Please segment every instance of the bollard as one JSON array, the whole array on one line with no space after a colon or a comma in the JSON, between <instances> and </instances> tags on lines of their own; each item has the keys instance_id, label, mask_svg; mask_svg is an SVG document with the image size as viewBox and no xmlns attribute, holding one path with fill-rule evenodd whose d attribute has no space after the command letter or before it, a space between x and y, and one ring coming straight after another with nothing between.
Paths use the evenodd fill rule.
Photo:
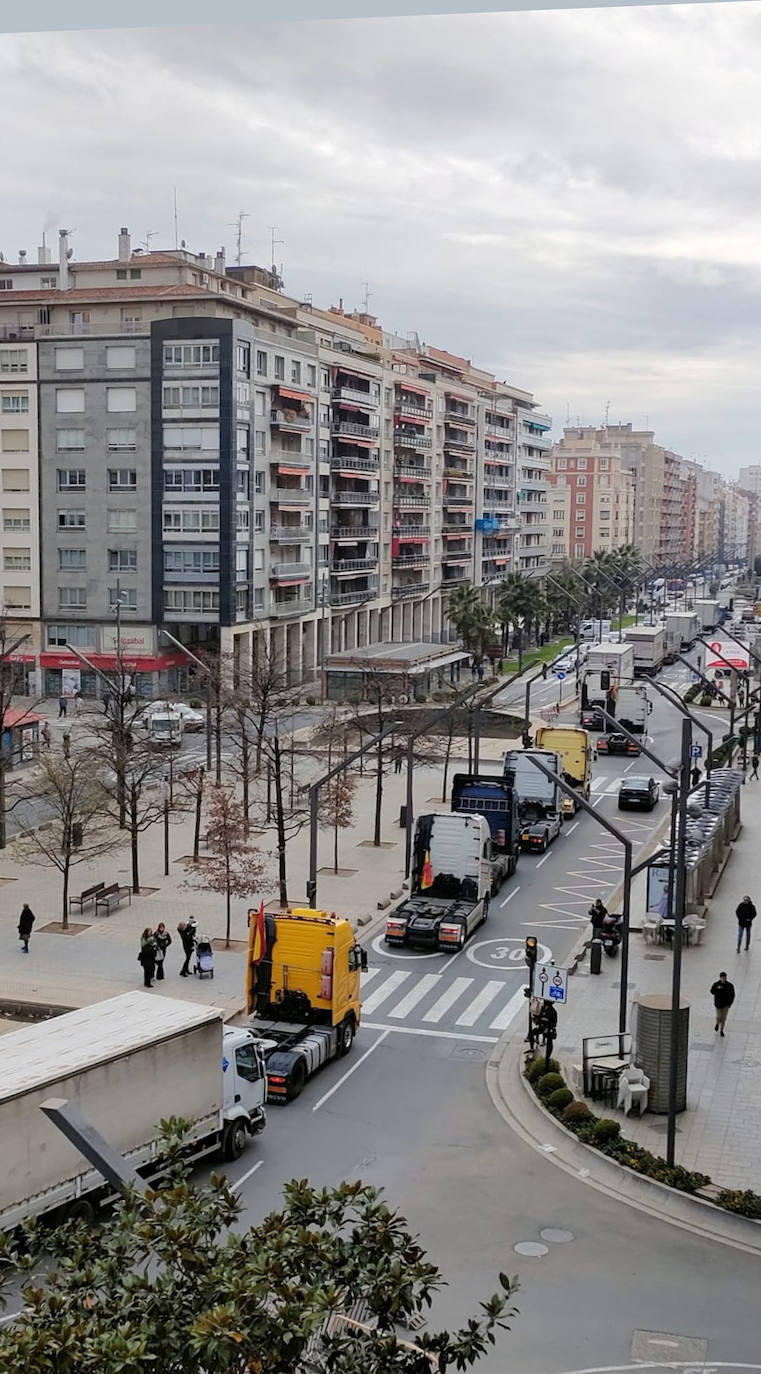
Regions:
<instances>
[{"instance_id":1,"label":"bollard","mask_svg":"<svg viewBox=\"0 0 761 1374\"><path fill-rule=\"evenodd\" d=\"M592 940L590 947L590 974L597 975L601 974L602 954L602 942L596 938Z\"/></svg>"}]
</instances>

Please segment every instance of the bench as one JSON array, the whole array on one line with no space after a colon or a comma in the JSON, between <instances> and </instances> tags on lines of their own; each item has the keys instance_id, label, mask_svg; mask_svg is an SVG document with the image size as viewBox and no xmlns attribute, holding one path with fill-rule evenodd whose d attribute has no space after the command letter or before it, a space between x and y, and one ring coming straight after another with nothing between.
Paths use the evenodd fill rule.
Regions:
<instances>
[{"instance_id":1,"label":"bench","mask_svg":"<svg viewBox=\"0 0 761 1374\"><path fill-rule=\"evenodd\" d=\"M74 909L78 909L81 913L86 905L97 898L105 889L105 883L102 881L84 890L77 896L70 897L68 905L70 914Z\"/></svg>"},{"instance_id":2,"label":"bench","mask_svg":"<svg viewBox=\"0 0 761 1374\"><path fill-rule=\"evenodd\" d=\"M96 899L96 914L103 914L110 916L112 909L116 909L126 897L131 906L132 887L128 885L113 884L99 893Z\"/></svg>"}]
</instances>

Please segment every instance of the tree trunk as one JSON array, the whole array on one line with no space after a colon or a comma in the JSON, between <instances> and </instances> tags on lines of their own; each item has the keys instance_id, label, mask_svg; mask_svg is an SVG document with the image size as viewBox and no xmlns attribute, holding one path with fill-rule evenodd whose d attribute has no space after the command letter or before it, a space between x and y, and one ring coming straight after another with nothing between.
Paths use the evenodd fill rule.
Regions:
<instances>
[{"instance_id":1,"label":"tree trunk","mask_svg":"<svg viewBox=\"0 0 761 1374\"><path fill-rule=\"evenodd\" d=\"M6 797L6 772L5 759L0 751L0 850L5 849L7 840Z\"/></svg>"},{"instance_id":2,"label":"tree trunk","mask_svg":"<svg viewBox=\"0 0 761 1374\"><path fill-rule=\"evenodd\" d=\"M221 786L221 745L222 723L222 709L219 688L216 693L215 712L215 778L217 786Z\"/></svg>"},{"instance_id":3,"label":"tree trunk","mask_svg":"<svg viewBox=\"0 0 761 1374\"><path fill-rule=\"evenodd\" d=\"M225 855L226 877L226 929L225 940L226 948L230 948L231 932L231 903L230 880L230 864L229 853Z\"/></svg>"},{"instance_id":4,"label":"tree trunk","mask_svg":"<svg viewBox=\"0 0 761 1374\"><path fill-rule=\"evenodd\" d=\"M123 830L126 826L127 801L126 774L126 749L123 721L114 723L114 742L117 800L119 816L119 828ZM119 708L123 718L123 704L120 704Z\"/></svg>"},{"instance_id":5,"label":"tree trunk","mask_svg":"<svg viewBox=\"0 0 761 1374\"><path fill-rule=\"evenodd\" d=\"M337 812L337 808L334 825L334 875L337 875L339 870L339 830Z\"/></svg>"},{"instance_id":6,"label":"tree trunk","mask_svg":"<svg viewBox=\"0 0 761 1374\"><path fill-rule=\"evenodd\" d=\"M242 805L244 821L244 833L248 835L250 827L250 789L249 782L250 754L249 739L244 725L242 730L241 745L242 785Z\"/></svg>"},{"instance_id":7,"label":"tree trunk","mask_svg":"<svg viewBox=\"0 0 761 1374\"><path fill-rule=\"evenodd\" d=\"M136 787L132 784L130 800L130 830L132 869L132 885L134 894L139 896L140 890L139 880L138 827L138 813Z\"/></svg>"},{"instance_id":8,"label":"tree trunk","mask_svg":"<svg viewBox=\"0 0 761 1374\"><path fill-rule=\"evenodd\" d=\"M278 867L280 904L283 909L288 906L287 885L286 843L282 780L282 761L279 738L276 734L274 741L274 772L276 821L278 845Z\"/></svg>"},{"instance_id":9,"label":"tree trunk","mask_svg":"<svg viewBox=\"0 0 761 1374\"><path fill-rule=\"evenodd\" d=\"M377 748L375 803L374 833L373 842L375 847L381 847L381 823L383 788L383 741L379 741Z\"/></svg>"},{"instance_id":10,"label":"tree trunk","mask_svg":"<svg viewBox=\"0 0 761 1374\"><path fill-rule=\"evenodd\" d=\"M193 856L194 862L198 862L199 858L200 837L204 771L203 766L199 771L199 777L196 795L194 837L194 847Z\"/></svg>"},{"instance_id":11,"label":"tree trunk","mask_svg":"<svg viewBox=\"0 0 761 1374\"><path fill-rule=\"evenodd\" d=\"M62 875L63 879L62 890L62 929L68 929L68 900L70 869L70 854L65 852L63 856L63 862Z\"/></svg>"},{"instance_id":12,"label":"tree trunk","mask_svg":"<svg viewBox=\"0 0 761 1374\"><path fill-rule=\"evenodd\" d=\"M442 792L442 802L446 802L447 796L448 773L450 761L453 738L454 724L454 717L451 717L445 752Z\"/></svg>"}]
</instances>

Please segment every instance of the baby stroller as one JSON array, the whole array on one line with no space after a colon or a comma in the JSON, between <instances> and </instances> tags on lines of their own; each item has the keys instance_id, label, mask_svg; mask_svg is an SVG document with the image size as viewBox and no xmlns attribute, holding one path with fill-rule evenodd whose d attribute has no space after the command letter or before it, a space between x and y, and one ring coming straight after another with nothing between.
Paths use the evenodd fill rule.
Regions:
<instances>
[{"instance_id":1,"label":"baby stroller","mask_svg":"<svg viewBox=\"0 0 761 1374\"><path fill-rule=\"evenodd\" d=\"M212 944L208 936L200 935L196 938L194 974L198 974L200 978L208 975L212 980L214 976L214 966Z\"/></svg>"}]
</instances>

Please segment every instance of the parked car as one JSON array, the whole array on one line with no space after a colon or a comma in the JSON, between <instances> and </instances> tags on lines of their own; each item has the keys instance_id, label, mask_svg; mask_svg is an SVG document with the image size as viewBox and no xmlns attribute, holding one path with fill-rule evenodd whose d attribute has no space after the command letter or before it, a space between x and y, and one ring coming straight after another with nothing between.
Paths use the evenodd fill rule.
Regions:
<instances>
[{"instance_id":1,"label":"parked car","mask_svg":"<svg viewBox=\"0 0 761 1374\"><path fill-rule=\"evenodd\" d=\"M206 717L203 713L182 702L154 701L145 709L144 718L147 729L149 717L157 713L173 713L180 716L183 721L184 732L199 732L206 728Z\"/></svg>"},{"instance_id":2,"label":"parked car","mask_svg":"<svg viewBox=\"0 0 761 1374\"><path fill-rule=\"evenodd\" d=\"M638 756L642 753L639 745L628 739L624 734L613 732L599 737L596 743L596 749L598 753L609 755Z\"/></svg>"},{"instance_id":3,"label":"parked car","mask_svg":"<svg viewBox=\"0 0 761 1374\"><path fill-rule=\"evenodd\" d=\"M640 809L651 811L658 802L660 794L660 785L653 777L635 776L623 778L618 795L618 809Z\"/></svg>"}]
</instances>

